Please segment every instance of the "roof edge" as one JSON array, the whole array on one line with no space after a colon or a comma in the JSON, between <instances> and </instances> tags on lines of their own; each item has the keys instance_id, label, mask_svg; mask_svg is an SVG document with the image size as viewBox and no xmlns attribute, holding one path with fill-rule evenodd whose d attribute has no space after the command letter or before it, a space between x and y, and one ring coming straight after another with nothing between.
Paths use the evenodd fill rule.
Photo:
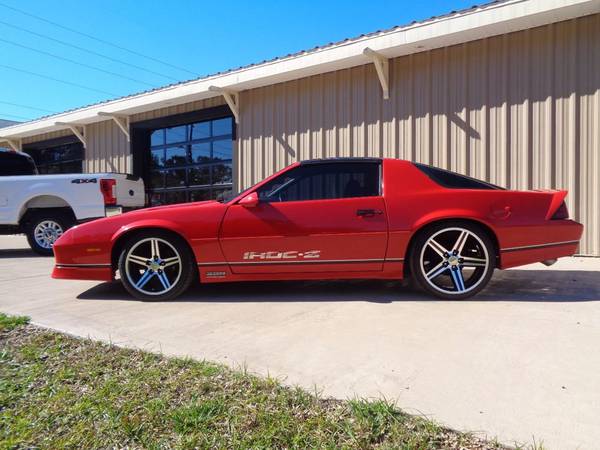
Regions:
<instances>
[{"instance_id":1,"label":"roof edge","mask_svg":"<svg viewBox=\"0 0 600 450\"><path fill-rule=\"evenodd\" d=\"M131 115L164 107L215 97L221 94L209 88L216 86L234 91L241 91L370 63L370 59L362 53L367 46L387 57L391 58L512 32L600 12L600 0L507 0L494 2L385 31L377 32L311 50L213 75L84 107L0 129L0 142L3 138L16 139L34 136L38 134L67 129L64 125L56 125L58 121L83 125L112 119L98 114L103 113Z\"/></svg>"}]
</instances>

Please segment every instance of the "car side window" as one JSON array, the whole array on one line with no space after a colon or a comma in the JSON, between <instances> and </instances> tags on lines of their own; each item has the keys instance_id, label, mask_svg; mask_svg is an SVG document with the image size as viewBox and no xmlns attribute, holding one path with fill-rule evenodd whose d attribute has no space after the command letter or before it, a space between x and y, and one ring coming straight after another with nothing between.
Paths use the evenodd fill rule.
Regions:
<instances>
[{"instance_id":1,"label":"car side window","mask_svg":"<svg viewBox=\"0 0 600 450\"><path fill-rule=\"evenodd\" d=\"M261 187L258 191L259 199L266 202L281 202L362 197L376 196L380 195L380 164L376 162L350 162L346 163L322 163L302 165L285 173Z\"/></svg>"}]
</instances>

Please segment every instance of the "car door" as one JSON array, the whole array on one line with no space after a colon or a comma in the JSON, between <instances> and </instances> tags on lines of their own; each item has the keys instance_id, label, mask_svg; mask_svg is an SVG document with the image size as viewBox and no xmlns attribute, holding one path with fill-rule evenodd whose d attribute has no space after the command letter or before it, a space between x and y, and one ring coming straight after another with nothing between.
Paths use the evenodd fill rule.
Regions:
<instances>
[{"instance_id":1,"label":"car door","mask_svg":"<svg viewBox=\"0 0 600 450\"><path fill-rule=\"evenodd\" d=\"M275 273L381 271L387 244L387 220L384 202L381 191L381 161L371 160L367 162L326 162L304 163L286 172L256 190L259 201L253 208L238 203L229 207L224 218L220 234L221 247L233 273Z\"/></svg>"}]
</instances>

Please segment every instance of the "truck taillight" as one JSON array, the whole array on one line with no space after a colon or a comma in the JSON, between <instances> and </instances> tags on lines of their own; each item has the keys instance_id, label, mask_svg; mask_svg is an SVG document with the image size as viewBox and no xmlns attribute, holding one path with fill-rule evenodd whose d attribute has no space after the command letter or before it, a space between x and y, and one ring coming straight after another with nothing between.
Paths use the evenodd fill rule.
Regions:
<instances>
[{"instance_id":1,"label":"truck taillight","mask_svg":"<svg viewBox=\"0 0 600 450\"><path fill-rule=\"evenodd\" d=\"M117 201L116 194L116 179L100 179L100 189L102 193L105 205L116 205Z\"/></svg>"},{"instance_id":2,"label":"truck taillight","mask_svg":"<svg viewBox=\"0 0 600 450\"><path fill-rule=\"evenodd\" d=\"M564 201L561 205L553 215L550 219L555 220L568 219L569 217L568 209L565 202Z\"/></svg>"}]
</instances>

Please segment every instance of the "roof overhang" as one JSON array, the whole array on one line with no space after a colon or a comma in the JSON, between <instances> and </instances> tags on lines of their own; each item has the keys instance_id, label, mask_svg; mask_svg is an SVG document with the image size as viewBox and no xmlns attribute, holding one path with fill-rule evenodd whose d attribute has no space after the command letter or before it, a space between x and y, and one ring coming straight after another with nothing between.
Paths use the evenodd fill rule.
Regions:
<instances>
[{"instance_id":1,"label":"roof overhang","mask_svg":"<svg viewBox=\"0 0 600 450\"><path fill-rule=\"evenodd\" d=\"M0 141L4 138L22 138L67 128L56 122L83 125L110 119L110 115L127 116L168 106L185 103L223 95L214 87L236 92L328 72L371 63L372 59L363 52L367 47L387 58L392 58L530 28L600 12L600 0L510 0L503 2L492 3L458 13L355 39L291 56L232 71L82 108L29 122L4 128L0 132Z\"/></svg>"}]
</instances>

